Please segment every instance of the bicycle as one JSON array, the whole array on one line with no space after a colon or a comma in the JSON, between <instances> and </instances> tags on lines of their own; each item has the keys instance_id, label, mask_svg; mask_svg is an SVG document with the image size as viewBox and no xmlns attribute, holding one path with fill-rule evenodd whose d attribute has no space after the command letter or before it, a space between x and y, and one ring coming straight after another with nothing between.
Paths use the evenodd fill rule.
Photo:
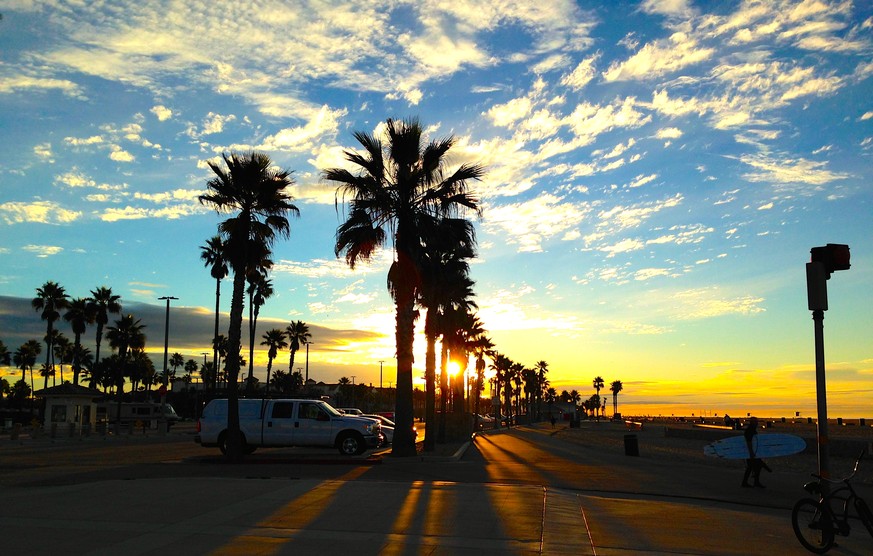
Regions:
<instances>
[{"instance_id":1,"label":"bicycle","mask_svg":"<svg viewBox=\"0 0 873 556\"><path fill-rule=\"evenodd\" d=\"M796 503L792 511L792 527L800 543L808 550L814 553L823 554L835 546L835 535L848 536L850 532L849 517L850 509L854 508L855 512L873 538L873 513L865 501L859 497L850 482L857 472L866 450L861 452L855 463L853 471L849 476L839 480L826 479L817 474L812 474L817 480L804 484L804 489L818 499L804 498ZM825 496L822 496L821 481L838 486Z\"/></svg>"}]
</instances>

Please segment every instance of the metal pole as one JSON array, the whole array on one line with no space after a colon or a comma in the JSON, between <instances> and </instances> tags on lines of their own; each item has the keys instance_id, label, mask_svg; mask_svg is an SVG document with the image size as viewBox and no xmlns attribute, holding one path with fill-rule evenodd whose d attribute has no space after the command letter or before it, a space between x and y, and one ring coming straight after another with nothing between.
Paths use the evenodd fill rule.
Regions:
<instances>
[{"instance_id":1,"label":"metal pole","mask_svg":"<svg viewBox=\"0 0 873 556\"><path fill-rule=\"evenodd\" d=\"M177 297L169 296L165 296L158 299L161 300L166 300L165 325L164 359L163 382L163 387L160 399L161 406L159 424L163 432L165 419L164 418L163 407L166 401L166 391L168 383L168 344L169 322L169 317L170 301L179 299Z\"/></svg>"},{"instance_id":2,"label":"metal pole","mask_svg":"<svg viewBox=\"0 0 873 556\"><path fill-rule=\"evenodd\" d=\"M305 342L306 348L306 354L305 375L305 384L308 383L309 377L309 346L312 342Z\"/></svg>"},{"instance_id":3,"label":"metal pole","mask_svg":"<svg viewBox=\"0 0 873 556\"><path fill-rule=\"evenodd\" d=\"M824 478L830 478L829 465L829 450L828 421L825 368L823 331L824 310L816 309L813 313L815 336L816 384L817 396L818 438L818 453L819 475ZM827 483L822 481L821 486L825 495L827 491Z\"/></svg>"},{"instance_id":4,"label":"metal pole","mask_svg":"<svg viewBox=\"0 0 873 556\"><path fill-rule=\"evenodd\" d=\"M380 359L379 364L380 362L380 392L383 387L383 365L384 361Z\"/></svg>"}]
</instances>

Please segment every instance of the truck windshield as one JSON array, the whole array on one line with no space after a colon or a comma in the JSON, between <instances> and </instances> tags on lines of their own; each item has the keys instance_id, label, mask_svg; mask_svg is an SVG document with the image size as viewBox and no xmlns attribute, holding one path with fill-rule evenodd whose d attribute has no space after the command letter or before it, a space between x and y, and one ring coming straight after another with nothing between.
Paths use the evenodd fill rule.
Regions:
<instances>
[{"instance_id":1,"label":"truck windshield","mask_svg":"<svg viewBox=\"0 0 873 556\"><path fill-rule=\"evenodd\" d=\"M342 416L342 414L329 404L322 402L319 403L320 407L321 407L333 417L337 417Z\"/></svg>"}]
</instances>

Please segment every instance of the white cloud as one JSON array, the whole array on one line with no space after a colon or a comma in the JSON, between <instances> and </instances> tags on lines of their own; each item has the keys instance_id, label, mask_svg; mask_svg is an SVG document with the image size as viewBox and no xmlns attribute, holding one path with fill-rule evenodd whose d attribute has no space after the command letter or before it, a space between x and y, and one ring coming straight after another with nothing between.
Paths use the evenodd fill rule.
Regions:
<instances>
[{"instance_id":1,"label":"white cloud","mask_svg":"<svg viewBox=\"0 0 873 556\"><path fill-rule=\"evenodd\" d=\"M581 90L596 77L596 70L595 65L600 55L595 55L582 60L571 73L563 76L561 80L561 84L569 87L575 91Z\"/></svg>"},{"instance_id":2,"label":"white cloud","mask_svg":"<svg viewBox=\"0 0 873 556\"><path fill-rule=\"evenodd\" d=\"M33 253L39 258L44 258L61 253L64 249L58 246L42 245L36 245L31 244L22 246L23 250Z\"/></svg>"},{"instance_id":3,"label":"white cloud","mask_svg":"<svg viewBox=\"0 0 873 556\"><path fill-rule=\"evenodd\" d=\"M519 252L539 252L543 250L542 243L554 237L565 234L580 223L588 212L586 207L576 204L565 202L563 198L548 193L544 193L528 201L505 205L488 206L486 210L488 216L484 223L485 229L504 238L510 243L519 245Z\"/></svg>"},{"instance_id":4,"label":"white cloud","mask_svg":"<svg viewBox=\"0 0 873 556\"><path fill-rule=\"evenodd\" d=\"M165 106L161 105L156 105L150 109L150 112L154 114L157 118L161 122L165 121L169 119L174 115L173 111Z\"/></svg>"},{"instance_id":5,"label":"white cloud","mask_svg":"<svg viewBox=\"0 0 873 556\"><path fill-rule=\"evenodd\" d=\"M666 40L658 40L646 45L627 60L623 62L613 62L603 74L605 81L623 81L656 77L669 72L674 72L709 59L715 54L715 49L708 47L701 46L695 37L683 32L676 32Z\"/></svg>"},{"instance_id":6,"label":"white cloud","mask_svg":"<svg viewBox=\"0 0 873 556\"><path fill-rule=\"evenodd\" d=\"M7 224L26 223L59 224L65 224L73 222L83 217L81 212L66 209L58 204L46 201L36 201L31 203L15 202L8 202L0 204L0 216Z\"/></svg>"}]
</instances>

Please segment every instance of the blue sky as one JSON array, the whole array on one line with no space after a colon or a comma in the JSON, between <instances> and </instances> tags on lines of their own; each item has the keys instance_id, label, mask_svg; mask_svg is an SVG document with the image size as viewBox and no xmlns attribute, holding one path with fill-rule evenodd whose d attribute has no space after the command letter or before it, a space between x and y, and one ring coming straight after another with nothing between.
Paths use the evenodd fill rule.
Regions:
<instances>
[{"instance_id":1,"label":"blue sky","mask_svg":"<svg viewBox=\"0 0 873 556\"><path fill-rule=\"evenodd\" d=\"M449 163L481 162L488 174L476 187L484 213L477 223L479 254L472 267L480 315L500 351L525 364L548 360L554 387L589 392L593 376L624 381L623 403L655 412L814 412L812 323L806 306L804 265L813 246L842 242L852 246L852 269L832 277L825 328L832 411L858 415L873 403L873 302L870 294L873 236L873 8L870 1L624 2L391 1L260 2L257 9L229 2L58 2L0 0L0 126L5 155L0 160L0 287L4 307L0 337L12 350L45 327L24 304L46 280L58 281L74 297L108 285L148 323L149 349L163 356L163 306L157 297L174 295L171 350L195 357L208 348L215 286L198 257L220 218L196 202L211 174L206 164L224 152L256 149L295 174L293 193L300 211L290 240L275 246L274 295L262 309L261 331L300 318L315 328L312 373L326 381L356 374L358 382L378 382L379 361L393 361L393 314L384 280L391 251L353 272L333 255L334 232L343 215L320 171L343 164L342 150L355 147L352 131L380 132L386 118L420 117L432 137L456 136ZM230 282L224 283L224 311L229 310Z\"/></svg>"}]
</instances>

